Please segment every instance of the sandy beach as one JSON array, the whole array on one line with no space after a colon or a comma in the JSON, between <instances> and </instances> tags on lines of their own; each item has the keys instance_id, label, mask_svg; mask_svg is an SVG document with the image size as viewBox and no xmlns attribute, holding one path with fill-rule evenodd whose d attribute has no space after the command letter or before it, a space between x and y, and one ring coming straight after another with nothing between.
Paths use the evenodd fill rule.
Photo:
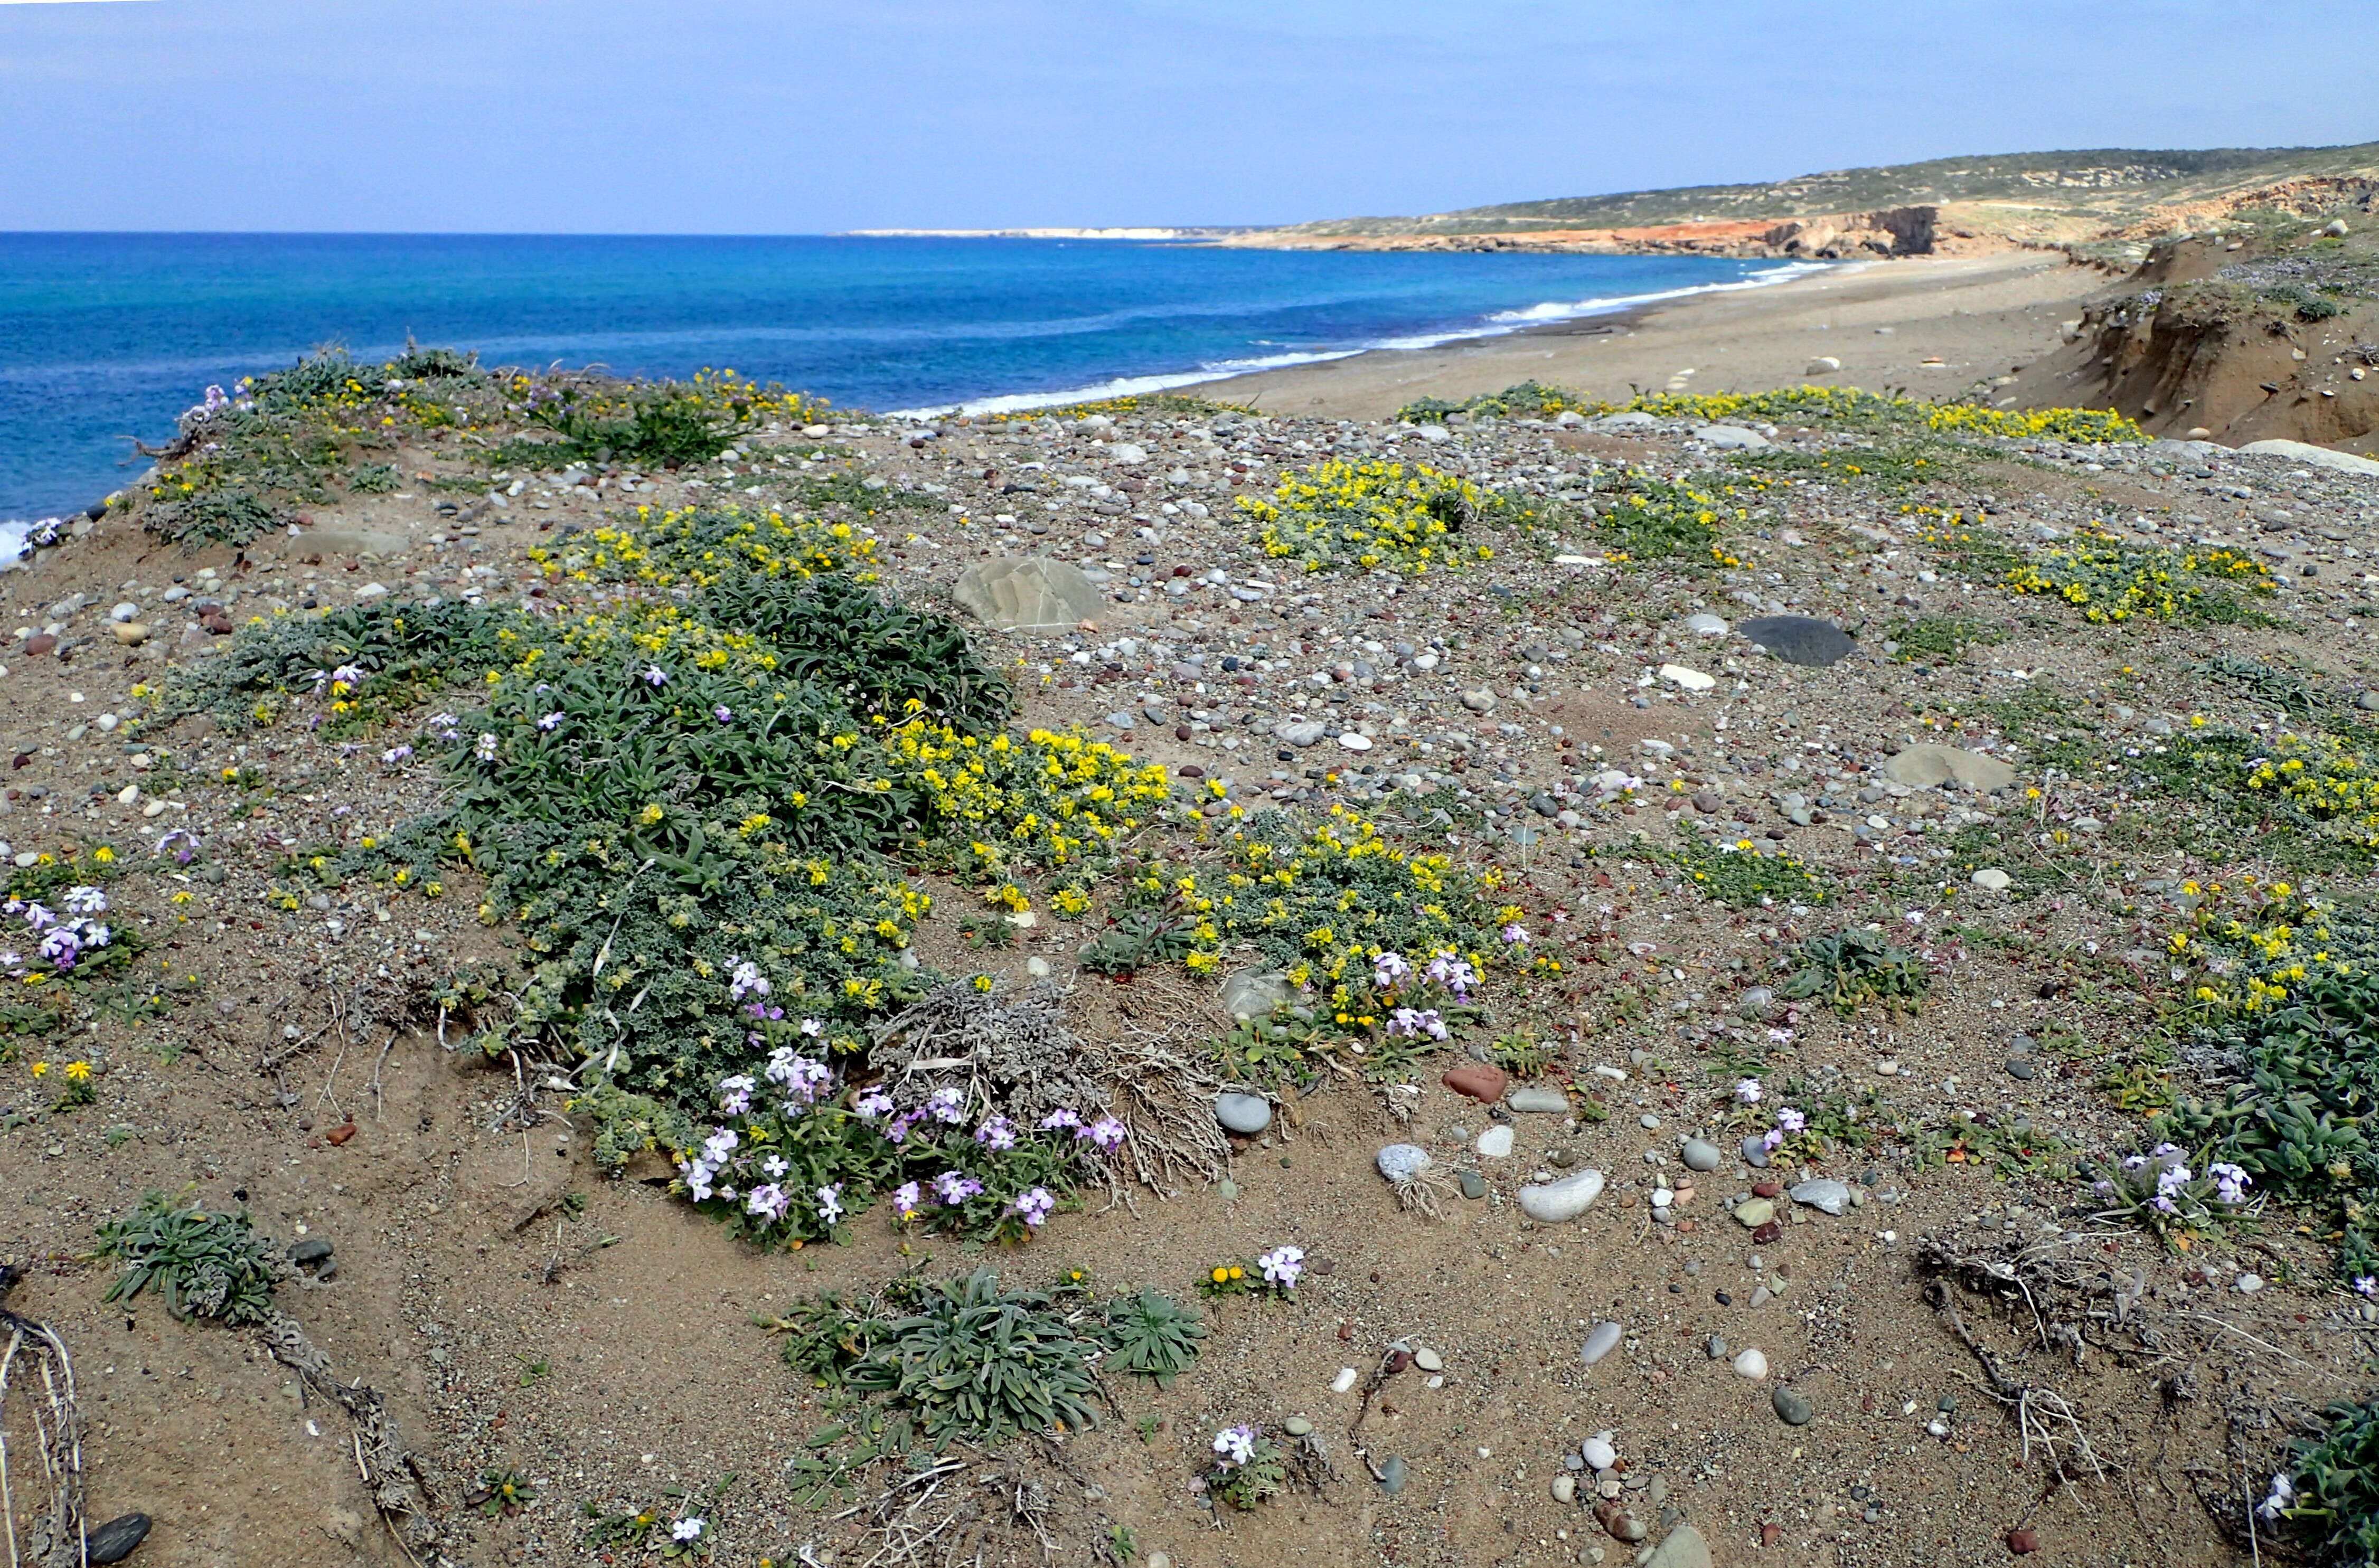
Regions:
<instances>
[{"instance_id":1,"label":"sandy beach","mask_svg":"<svg viewBox=\"0 0 2379 1568\"><path fill-rule=\"evenodd\" d=\"M1423 350L1383 350L1323 363L1217 380L1196 389L1207 396L1246 402L1283 415L1374 419L1422 395L1458 400L1530 380L1617 400L1639 390L1741 391L1814 381L1942 397L2025 364L2059 344L2059 323L2078 316L2080 300L2107 284L2107 273L2047 252L2011 251L1980 257L1844 264L1762 288L1712 293L1505 335L1459 341ZM1821 356L1841 360L1839 371L1809 372Z\"/></svg>"}]
</instances>

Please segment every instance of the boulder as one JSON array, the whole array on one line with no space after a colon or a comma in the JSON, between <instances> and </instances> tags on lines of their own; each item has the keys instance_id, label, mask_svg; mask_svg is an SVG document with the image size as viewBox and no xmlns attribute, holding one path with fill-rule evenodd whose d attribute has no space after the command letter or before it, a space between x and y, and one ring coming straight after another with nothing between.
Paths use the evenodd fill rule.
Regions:
<instances>
[{"instance_id":1,"label":"boulder","mask_svg":"<svg viewBox=\"0 0 2379 1568\"><path fill-rule=\"evenodd\" d=\"M1895 782L1912 788L1934 787L1951 782L1990 793L2013 787L2019 777L2009 764L1973 751L1934 743L1921 743L1903 750L1885 764L1885 774Z\"/></svg>"}]
</instances>

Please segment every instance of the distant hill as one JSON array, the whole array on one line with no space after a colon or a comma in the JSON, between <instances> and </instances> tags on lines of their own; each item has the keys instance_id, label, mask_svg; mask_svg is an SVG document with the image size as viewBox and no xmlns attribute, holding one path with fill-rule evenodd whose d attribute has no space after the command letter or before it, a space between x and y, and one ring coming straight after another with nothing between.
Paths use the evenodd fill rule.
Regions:
<instances>
[{"instance_id":1,"label":"distant hill","mask_svg":"<svg viewBox=\"0 0 2379 1568\"><path fill-rule=\"evenodd\" d=\"M2325 148L2178 150L2105 149L1965 157L1814 174L1772 183L1697 187L1497 204L1423 216L1352 218L1290 225L1269 232L1284 236L1526 235L1533 231L1637 229L1667 224L1791 219L1915 206L1933 206L1962 225L2024 239L2073 241L2125 234L2178 209L2227 206L2243 196L2299 182L2379 179L2379 142Z\"/></svg>"}]
</instances>

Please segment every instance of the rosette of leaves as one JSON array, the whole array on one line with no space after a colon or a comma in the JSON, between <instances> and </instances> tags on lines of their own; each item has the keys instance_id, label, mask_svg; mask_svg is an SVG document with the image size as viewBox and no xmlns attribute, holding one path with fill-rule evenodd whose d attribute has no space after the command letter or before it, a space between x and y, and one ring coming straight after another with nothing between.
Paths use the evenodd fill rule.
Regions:
<instances>
[{"instance_id":1,"label":"rosette of leaves","mask_svg":"<svg viewBox=\"0 0 2379 1568\"><path fill-rule=\"evenodd\" d=\"M2379 1558L2379 1402L2334 1405L2328 1412L2329 1427L2318 1439L2301 1444L2291 1457L2290 1470L2297 1491L2296 1502L2283 1513L2295 1526L2295 1536L2321 1563L2361 1563Z\"/></svg>"},{"instance_id":2,"label":"rosette of leaves","mask_svg":"<svg viewBox=\"0 0 2379 1568\"><path fill-rule=\"evenodd\" d=\"M1890 1012L1914 1011L1929 983L1929 975L1918 957L1873 932L1854 928L1840 933L1806 937L1796 949L1794 970L1781 991L1788 999L1820 999L1846 1017L1869 1001L1879 1002Z\"/></svg>"},{"instance_id":3,"label":"rosette of leaves","mask_svg":"<svg viewBox=\"0 0 2379 1568\"><path fill-rule=\"evenodd\" d=\"M915 1314L892 1323L885 1336L842 1373L844 1388L875 1395L914 1412L919 1429L938 1453L955 1439L995 1444L1016 1433L1085 1429L1096 1423L1088 1400L1099 1392L1089 1357L1094 1345L1055 1309L1047 1293L1001 1291L996 1272L985 1268L966 1278L926 1286Z\"/></svg>"},{"instance_id":4,"label":"rosette of leaves","mask_svg":"<svg viewBox=\"0 0 2379 1568\"><path fill-rule=\"evenodd\" d=\"M122 1267L103 1300L129 1303L153 1285L175 1316L211 1318L232 1323L261 1322L275 1312L272 1291L284 1270L270 1240L254 1233L248 1213L214 1213L198 1206L175 1207L161 1194L151 1191L133 1213L100 1224L98 1257L120 1259Z\"/></svg>"},{"instance_id":5,"label":"rosette of leaves","mask_svg":"<svg viewBox=\"0 0 2379 1568\"><path fill-rule=\"evenodd\" d=\"M1150 1289L1108 1306L1103 1338L1107 1347L1105 1366L1153 1378L1160 1388L1170 1388L1173 1380L1195 1361L1208 1331L1198 1313Z\"/></svg>"},{"instance_id":6,"label":"rosette of leaves","mask_svg":"<svg viewBox=\"0 0 2379 1568\"><path fill-rule=\"evenodd\" d=\"M1267 1436L1257 1436L1249 1458L1236 1465L1218 1463L1207 1476L1209 1494L1240 1511L1251 1511L1266 1500L1286 1490L1287 1480L1287 1455Z\"/></svg>"}]
</instances>

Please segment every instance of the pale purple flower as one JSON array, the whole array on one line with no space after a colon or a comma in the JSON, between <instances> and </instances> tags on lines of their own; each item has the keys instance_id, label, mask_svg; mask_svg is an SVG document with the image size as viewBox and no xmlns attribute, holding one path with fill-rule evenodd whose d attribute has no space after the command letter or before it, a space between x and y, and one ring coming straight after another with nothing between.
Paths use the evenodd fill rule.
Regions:
<instances>
[{"instance_id":1,"label":"pale purple flower","mask_svg":"<svg viewBox=\"0 0 2379 1568\"><path fill-rule=\"evenodd\" d=\"M1416 1009L1406 1007L1394 1009L1385 1031L1393 1035L1426 1034L1436 1040L1444 1041L1449 1038L1449 1031L1438 1008Z\"/></svg>"},{"instance_id":2,"label":"pale purple flower","mask_svg":"<svg viewBox=\"0 0 2379 1568\"><path fill-rule=\"evenodd\" d=\"M1045 1221L1055 1205L1055 1199L1045 1188L1035 1187L1018 1198L1012 1206L1014 1211L1029 1227L1037 1227Z\"/></svg>"},{"instance_id":3,"label":"pale purple flower","mask_svg":"<svg viewBox=\"0 0 2379 1568\"><path fill-rule=\"evenodd\" d=\"M106 893L99 887L84 885L67 888L61 899L62 905L68 912L78 915L91 915L105 912L109 907Z\"/></svg>"},{"instance_id":4,"label":"pale purple flower","mask_svg":"<svg viewBox=\"0 0 2379 1568\"><path fill-rule=\"evenodd\" d=\"M782 1188L773 1182L753 1188L744 1200L748 1212L758 1217L772 1220L780 1218L790 1206L791 1197Z\"/></svg>"},{"instance_id":5,"label":"pale purple flower","mask_svg":"<svg viewBox=\"0 0 2379 1568\"><path fill-rule=\"evenodd\" d=\"M904 1219L912 1218L920 1210L923 1200L920 1184L912 1179L900 1185L892 1194L892 1201L895 1211Z\"/></svg>"},{"instance_id":6,"label":"pale purple flower","mask_svg":"<svg viewBox=\"0 0 2379 1568\"><path fill-rule=\"evenodd\" d=\"M790 1163L780 1155L771 1154L761 1162L761 1169L771 1180L780 1180L790 1170Z\"/></svg>"},{"instance_id":7,"label":"pale purple flower","mask_svg":"<svg viewBox=\"0 0 2379 1568\"><path fill-rule=\"evenodd\" d=\"M1400 954L1391 951L1382 953L1374 959L1374 981L1376 987L1386 988L1394 986L1410 972L1410 966Z\"/></svg>"},{"instance_id":8,"label":"pale purple flower","mask_svg":"<svg viewBox=\"0 0 2379 1568\"><path fill-rule=\"evenodd\" d=\"M1767 1031L1768 1037L1772 1043L1781 1044L1790 1043L1794 1037L1793 1031L1788 1028L1771 1027Z\"/></svg>"},{"instance_id":9,"label":"pale purple flower","mask_svg":"<svg viewBox=\"0 0 2379 1568\"><path fill-rule=\"evenodd\" d=\"M936 1120L950 1125L957 1125L965 1118L966 1092L958 1087L947 1085L935 1090L927 1100L926 1110Z\"/></svg>"},{"instance_id":10,"label":"pale purple flower","mask_svg":"<svg viewBox=\"0 0 2379 1568\"><path fill-rule=\"evenodd\" d=\"M496 759L499 743L498 736L491 732L483 732L475 743L473 751L474 757L482 762L490 762Z\"/></svg>"},{"instance_id":11,"label":"pale purple flower","mask_svg":"<svg viewBox=\"0 0 2379 1568\"><path fill-rule=\"evenodd\" d=\"M1733 1093L1737 1102L1747 1105L1759 1104L1763 1096L1761 1085L1756 1078L1746 1078L1737 1081Z\"/></svg>"},{"instance_id":12,"label":"pale purple flower","mask_svg":"<svg viewBox=\"0 0 2379 1568\"><path fill-rule=\"evenodd\" d=\"M979 1127L973 1135L975 1141L995 1152L1004 1152L1015 1148L1017 1139L1012 1125L1006 1116L995 1115Z\"/></svg>"},{"instance_id":13,"label":"pale purple flower","mask_svg":"<svg viewBox=\"0 0 2379 1568\"><path fill-rule=\"evenodd\" d=\"M1470 964L1449 950L1442 950L1432 958L1425 971L1430 979L1448 988L1458 997L1466 997L1469 989L1476 982L1476 974Z\"/></svg>"},{"instance_id":14,"label":"pale purple flower","mask_svg":"<svg viewBox=\"0 0 2379 1568\"><path fill-rule=\"evenodd\" d=\"M705 1161L714 1166L722 1165L740 1143L740 1137L731 1128L717 1128L705 1141L703 1148Z\"/></svg>"},{"instance_id":15,"label":"pale purple flower","mask_svg":"<svg viewBox=\"0 0 2379 1568\"><path fill-rule=\"evenodd\" d=\"M706 1528L706 1520L699 1516L688 1516L674 1521L671 1526L671 1538L679 1542L691 1542L699 1539Z\"/></svg>"},{"instance_id":16,"label":"pale purple flower","mask_svg":"<svg viewBox=\"0 0 2379 1568\"><path fill-rule=\"evenodd\" d=\"M564 715L560 710L548 714L537 720L537 728L543 731L549 733L558 730L563 720Z\"/></svg>"},{"instance_id":17,"label":"pale purple flower","mask_svg":"<svg viewBox=\"0 0 2379 1568\"><path fill-rule=\"evenodd\" d=\"M871 1088L861 1093L854 1104L854 1113L863 1119L872 1120L889 1113L895 1108L893 1100L879 1088Z\"/></svg>"},{"instance_id":18,"label":"pale purple flower","mask_svg":"<svg viewBox=\"0 0 2379 1568\"><path fill-rule=\"evenodd\" d=\"M1786 1135L1781 1130L1772 1128L1761 1136L1762 1148L1771 1152L1781 1146Z\"/></svg>"},{"instance_id":19,"label":"pale purple flower","mask_svg":"<svg viewBox=\"0 0 2379 1568\"><path fill-rule=\"evenodd\" d=\"M380 759L384 765L394 766L399 765L410 759L414 754L414 749L408 744L398 744L382 753Z\"/></svg>"},{"instance_id":20,"label":"pale purple flower","mask_svg":"<svg viewBox=\"0 0 2379 1568\"><path fill-rule=\"evenodd\" d=\"M82 939L73 928L61 925L53 928L45 935L39 947L40 956L49 960L60 971L73 969L81 949Z\"/></svg>"},{"instance_id":21,"label":"pale purple flower","mask_svg":"<svg viewBox=\"0 0 2379 1568\"><path fill-rule=\"evenodd\" d=\"M731 1000L741 1001L747 995L767 996L771 991L770 983L755 962L747 960L735 960L731 977L730 989Z\"/></svg>"},{"instance_id":22,"label":"pale purple flower","mask_svg":"<svg viewBox=\"0 0 2379 1568\"><path fill-rule=\"evenodd\" d=\"M26 904L23 911L24 918L29 927L36 931L41 930L56 923L57 915L37 901Z\"/></svg>"},{"instance_id":23,"label":"pale purple flower","mask_svg":"<svg viewBox=\"0 0 2379 1568\"><path fill-rule=\"evenodd\" d=\"M2257 1507L2256 1512L2259 1516L2268 1521L2276 1520L2292 1506L2295 1499L2295 1490L2289 1477L2284 1473L2274 1474L2269 1494Z\"/></svg>"},{"instance_id":24,"label":"pale purple flower","mask_svg":"<svg viewBox=\"0 0 2379 1568\"><path fill-rule=\"evenodd\" d=\"M1797 1133L1805 1129L1806 1120L1803 1113L1793 1107L1781 1107L1776 1114L1777 1127L1786 1133Z\"/></svg>"},{"instance_id":25,"label":"pale purple flower","mask_svg":"<svg viewBox=\"0 0 2379 1568\"><path fill-rule=\"evenodd\" d=\"M1121 1122L1111 1115L1104 1116L1081 1131L1077 1136L1088 1139L1103 1152L1111 1152L1119 1148L1128 1136L1127 1129Z\"/></svg>"},{"instance_id":26,"label":"pale purple flower","mask_svg":"<svg viewBox=\"0 0 2379 1568\"><path fill-rule=\"evenodd\" d=\"M1249 1462L1253 1456L1256 1440L1256 1429L1250 1424L1241 1424L1220 1430L1214 1439L1213 1449L1225 1467L1237 1467Z\"/></svg>"},{"instance_id":27,"label":"pale purple flower","mask_svg":"<svg viewBox=\"0 0 2379 1568\"><path fill-rule=\"evenodd\" d=\"M2186 1186L2193 1177L2187 1165L2175 1164L2158 1171L2156 1181L2158 1194L2168 1196Z\"/></svg>"},{"instance_id":28,"label":"pale purple flower","mask_svg":"<svg viewBox=\"0 0 2379 1568\"><path fill-rule=\"evenodd\" d=\"M1292 1245L1284 1244L1258 1257L1256 1260L1266 1283L1285 1291L1294 1290L1302 1271L1305 1254L1302 1248Z\"/></svg>"},{"instance_id":29,"label":"pale purple flower","mask_svg":"<svg viewBox=\"0 0 2379 1568\"><path fill-rule=\"evenodd\" d=\"M2379 1299L2379 1276L2363 1275L2356 1278L2353 1285L2354 1290L2367 1298Z\"/></svg>"},{"instance_id":30,"label":"pale purple flower","mask_svg":"<svg viewBox=\"0 0 2379 1568\"><path fill-rule=\"evenodd\" d=\"M946 1205L956 1206L985 1190L981 1182L952 1169L934 1178L933 1186L939 1200Z\"/></svg>"},{"instance_id":31,"label":"pale purple flower","mask_svg":"<svg viewBox=\"0 0 2379 1568\"><path fill-rule=\"evenodd\" d=\"M2209 1174L2216 1180L2218 1199L2226 1204L2238 1205L2246 1201L2246 1188L2252 1185L2252 1178L2239 1165L2226 1162L2214 1162L2209 1166Z\"/></svg>"},{"instance_id":32,"label":"pale purple flower","mask_svg":"<svg viewBox=\"0 0 2379 1568\"><path fill-rule=\"evenodd\" d=\"M1508 945L1519 946L1528 944L1532 940L1523 926L1516 923L1512 923L1503 927L1501 933L1502 940Z\"/></svg>"},{"instance_id":33,"label":"pale purple flower","mask_svg":"<svg viewBox=\"0 0 2379 1568\"><path fill-rule=\"evenodd\" d=\"M733 1075L720 1080L719 1087L721 1109L729 1115L744 1115L749 1111L752 1092L756 1086L755 1081L750 1075Z\"/></svg>"},{"instance_id":34,"label":"pale purple flower","mask_svg":"<svg viewBox=\"0 0 2379 1568\"><path fill-rule=\"evenodd\" d=\"M811 1038L822 1038L824 1033L824 1026L820 1019L813 1018L806 1018L800 1021L799 1031L803 1036ZM780 1016L772 1012L772 1017Z\"/></svg>"},{"instance_id":35,"label":"pale purple flower","mask_svg":"<svg viewBox=\"0 0 2379 1568\"><path fill-rule=\"evenodd\" d=\"M668 675L657 666L648 666L642 677L650 687L658 688L665 684L669 679Z\"/></svg>"},{"instance_id":36,"label":"pale purple flower","mask_svg":"<svg viewBox=\"0 0 2379 1568\"><path fill-rule=\"evenodd\" d=\"M815 1191L817 1214L821 1223L830 1226L839 1219L843 1212L840 1201L841 1183L818 1187Z\"/></svg>"},{"instance_id":37,"label":"pale purple flower","mask_svg":"<svg viewBox=\"0 0 2379 1568\"><path fill-rule=\"evenodd\" d=\"M717 721L722 724L730 723L733 718L733 713L731 707L723 704L717 706L714 709L714 717Z\"/></svg>"},{"instance_id":38,"label":"pale purple flower","mask_svg":"<svg viewBox=\"0 0 2379 1568\"><path fill-rule=\"evenodd\" d=\"M895 1145L902 1144L910 1131L920 1122L926 1118L922 1111L912 1111L897 1117L885 1127L885 1136L888 1141Z\"/></svg>"},{"instance_id":39,"label":"pale purple flower","mask_svg":"<svg viewBox=\"0 0 2379 1568\"><path fill-rule=\"evenodd\" d=\"M1069 1108L1060 1107L1043 1118L1038 1125L1042 1130L1057 1130L1081 1128L1082 1124L1078 1113Z\"/></svg>"}]
</instances>

